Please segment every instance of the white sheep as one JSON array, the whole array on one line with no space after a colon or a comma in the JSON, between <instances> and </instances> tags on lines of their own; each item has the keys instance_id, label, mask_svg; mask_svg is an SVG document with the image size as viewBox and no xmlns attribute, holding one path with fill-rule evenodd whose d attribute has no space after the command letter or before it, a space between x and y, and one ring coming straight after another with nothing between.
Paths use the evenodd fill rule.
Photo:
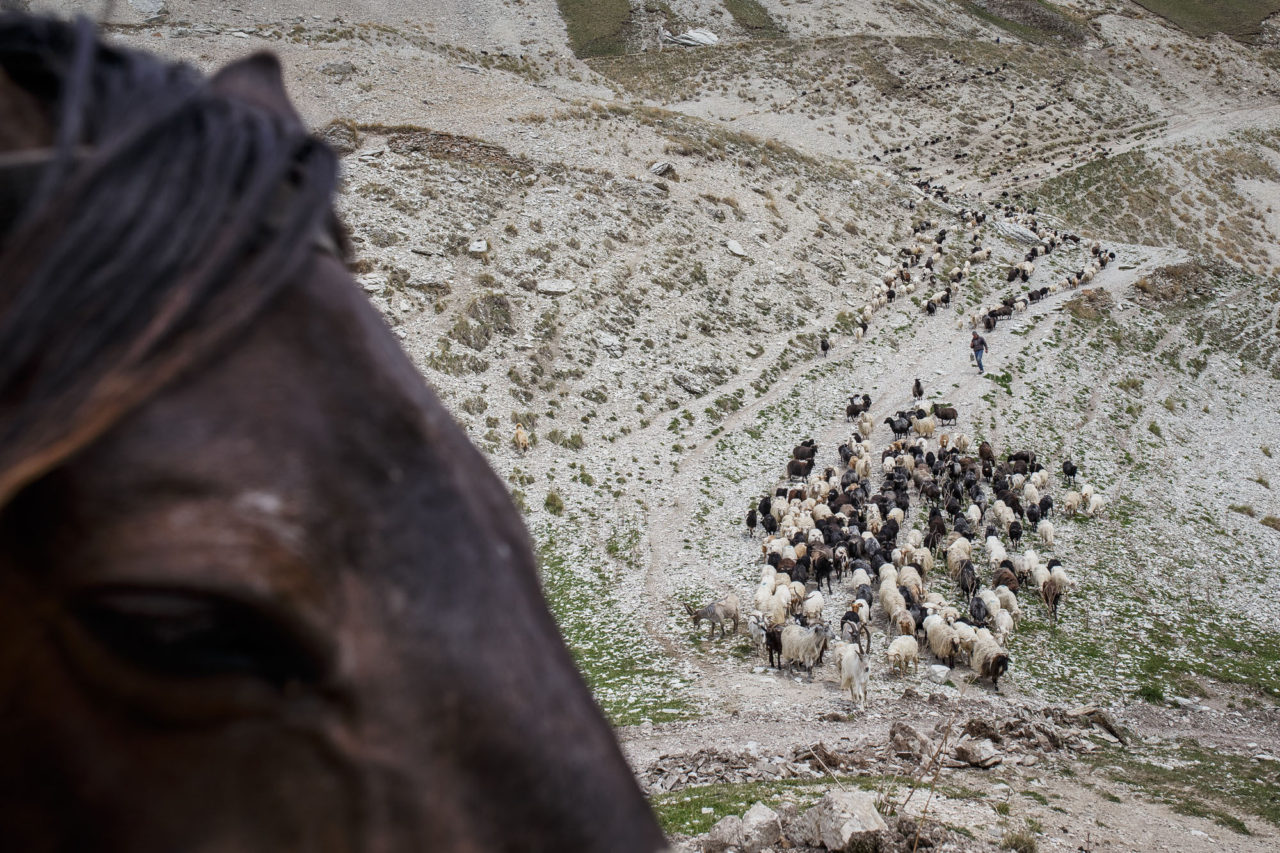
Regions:
<instances>
[{"instance_id":1,"label":"white sheep","mask_svg":"<svg viewBox=\"0 0 1280 853\"><path fill-rule=\"evenodd\" d=\"M961 537L955 540L947 547L946 554L948 571L953 578L957 577L963 562L971 558L971 544L968 539Z\"/></svg>"},{"instance_id":2,"label":"white sheep","mask_svg":"<svg viewBox=\"0 0 1280 853\"><path fill-rule=\"evenodd\" d=\"M982 588L977 591L976 596L982 601L986 608L988 614L988 618L992 617L1003 608L1000 599L990 589Z\"/></svg>"},{"instance_id":3,"label":"white sheep","mask_svg":"<svg viewBox=\"0 0 1280 853\"><path fill-rule=\"evenodd\" d=\"M832 638L831 630L824 624L819 624L811 628L804 628L797 625L788 625L781 631L781 652L780 665L791 667L798 663L805 668L811 678L813 668L817 663L825 650L827 642Z\"/></svg>"},{"instance_id":4,"label":"white sheep","mask_svg":"<svg viewBox=\"0 0 1280 853\"><path fill-rule=\"evenodd\" d=\"M1057 585L1060 592L1064 594L1067 592L1075 589L1075 582L1061 565L1055 565L1051 571L1051 576Z\"/></svg>"},{"instance_id":5,"label":"white sheep","mask_svg":"<svg viewBox=\"0 0 1280 853\"><path fill-rule=\"evenodd\" d=\"M801 606L802 614L807 624L812 624L821 621L825 602L823 597L819 591L815 590L810 592L803 598Z\"/></svg>"},{"instance_id":6,"label":"white sheep","mask_svg":"<svg viewBox=\"0 0 1280 853\"><path fill-rule=\"evenodd\" d=\"M1002 609L996 613L992 621L993 627L993 633L996 643L1002 646L1006 643L1008 638L1015 628L1015 624L1011 614L1007 611Z\"/></svg>"},{"instance_id":7,"label":"white sheep","mask_svg":"<svg viewBox=\"0 0 1280 853\"><path fill-rule=\"evenodd\" d=\"M1032 586L1038 589L1052 576L1049 571L1045 566L1039 565L1031 566L1028 572Z\"/></svg>"},{"instance_id":8,"label":"white sheep","mask_svg":"<svg viewBox=\"0 0 1280 853\"><path fill-rule=\"evenodd\" d=\"M987 537L985 548L990 567L995 568L1004 560L1008 557L1006 550L998 538L994 536Z\"/></svg>"},{"instance_id":9,"label":"white sheep","mask_svg":"<svg viewBox=\"0 0 1280 853\"><path fill-rule=\"evenodd\" d=\"M871 581L867 572L861 568L854 569L850 583L850 586L855 590L864 585L870 585Z\"/></svg>"},{"instance_id":10,"label":"white sheep","mask_svg":"<svg viewBox=\"0 0 1280 853\"><path fill-rule=\"evenodd\" d=\"M1027 482L1023 488L1023 500L1025 505L1029 506L1038 504L1040 499L1039 491L1032 482Z\"/></svg>"},{"instance_id":11,"label":"white sheep","mask_svg":"<svg viewBox=\"0 0 1280 853\"><path fill-rule=\"evenodd\" d=\"M910 565L904 565L899 572L897 580L899 586L905 587L913 591L917 600L921 598L923 594L923 581L916 569Z\"/></svg>"},{"instance_id":12,"label":"white sheep","mask_svg":"<svg viewBox=\"0 0 1280 853\"><path fill-rule=\"evenodd\" d=\"M999 601L1002 611L1008 611L1016 627L1020 621L1021 615L1020 606L1016 596L1008 587L1001 585L995 588L994 593Z\"/></svg>"},{"instance_id":13,"label":"white sheep","mask_svg":"<svg viewBox=\"0 0 1280 853\"><path fill-rule=\"evenodd\" d=\"M882 610L891 621L899 611L906 611L906 602L896 585L888 581L882 581L879 593Z\"/></svg>"},{"instance_id":14,"label":"white sheep","mask_svg":"<svg viewBox=\"0 0 1280 853\"><path fill-rule=\"evenodd\" d=\"M886 563L879 567L879 576L882 586L887 581L895 587L898 585L898 572L896 567Z\"/></svg>"},{"instance_id":15,"label":"white sheep","mask_svg":"<svg viewBox=\"0 0 1280 853\"><path fill-rule=\"evenodd\" d=\"M955 657L960 651L960 642L953 627L947 624L944 619L935 615L926 618L924 625L929 646L934 657L941 661L945 661L949 667L955 665Z\"/></svg>"},{"instance_id":16,"label":"white sheep","mask_svg":"<svg viewBox=\"0 0 1280 853\"><path fill-rule=\"evenodd\" d=\"M1063 512L1067 515L1073 515L1079 510L1083 497L1079 491L1070 491L1063 497Z\"/></svg>"},{"instance_id":17,"label":"white sheep","mask_svg":"<svg viewBox=\"0 0 1280 853\"><path fill-rule=\"evenodd\" d=\"M970 666L978 676L990 678L996 691L999 692L998 680L1008 669L1008 654L995 639L993 635L985 629L979 629L977 633L978 637L972 654Z\"/></svg>"},{"instance_id":18,"label":"white sheep","mask_svg":"<svg viewBox=\"0 0 1280 853\"><path fill-rule=\"evenodd\" d=\"M1106 499L1103 495L1095 494L1090 497L1089 502L1084 512L1086 516L1092 518L1104 508L1106 504Z\"/></svg>"},{"instance_id":19,"label":"white sheep","mask_svg":"<svg viewBox=\"0 0 1280 853\"><path fill-rule=\"evenodd\" d=\"M846 644L838 651L838 661L841 677L841 690L849 690L851 701L857 703L860 709L865 709L868 700L869 670L867 660L857 644Z\"/></svg>"},{"instance_id":20,"label":"white sheep","mask_svg":"<svg viewBox=\"0 0 1280 853\"><path fill-rule=\"evenodd\" d=\"M914 671L918 673L919 657L919 650L917 642L913 636L900 636L889 643L887 650L887 659L890 667L898 669L902 675L906 674L908 666L912 667Z\"/></svg>"},{"instance_id":21,"label":"white sheep","mask_svg":"<svg viewBox=\"0 0 1280 853\"><path fill-rule=\"evenodd\" d=\"M1052 548L1054 544L1054 528L1053 523L1046 519L1039 520L1036 530L1037 534L1042 543L1047 547Z\"/></svg>"}]
</instances>

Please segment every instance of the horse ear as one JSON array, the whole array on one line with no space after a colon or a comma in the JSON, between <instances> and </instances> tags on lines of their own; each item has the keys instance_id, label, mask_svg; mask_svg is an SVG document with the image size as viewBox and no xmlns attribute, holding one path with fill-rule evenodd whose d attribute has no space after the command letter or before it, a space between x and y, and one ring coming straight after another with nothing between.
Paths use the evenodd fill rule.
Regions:
<instances>
[{"instance_id":1,"label":"horse ear","mask_svg":"<svg viewBox=\"0 0 1280 853\"><path fill-rule=\"evenodd\" d=\"M272 53L259 52L225 66L214 75L211 81L211 89L215 92L257 106L299 125L304 124L290 101L284 84L281 65Z\"/></svg>"}]
</instances>

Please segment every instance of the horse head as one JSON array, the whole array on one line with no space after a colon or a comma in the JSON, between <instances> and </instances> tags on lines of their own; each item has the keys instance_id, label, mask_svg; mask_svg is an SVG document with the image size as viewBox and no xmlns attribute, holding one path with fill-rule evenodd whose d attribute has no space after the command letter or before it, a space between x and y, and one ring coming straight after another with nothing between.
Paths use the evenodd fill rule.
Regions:
<instances>
[{"instance_id":1,"label":"horse head","mask_svg":"<svg viewBox=\"0 0 1280 853\"><path fill-rule=\"evenodd\" d=\"M0 622L0 833L12 850L655 850L664 842L605 719L596 708L542 600L530 542L502 484L427 386L345 269L328 199L337 173L333 154L311 139L289 105L274 59L252 56L212 77L98 42L91 28L14 15L0 20L0 200L15 180L35 189L20 214L0 227Z\"/></svg>"}]
</instances>

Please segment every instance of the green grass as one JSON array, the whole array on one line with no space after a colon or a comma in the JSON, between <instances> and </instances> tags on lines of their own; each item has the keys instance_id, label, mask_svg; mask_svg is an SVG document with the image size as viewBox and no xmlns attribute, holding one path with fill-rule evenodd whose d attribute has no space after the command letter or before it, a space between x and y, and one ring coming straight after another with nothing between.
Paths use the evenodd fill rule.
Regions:
<instances>
[{"instance_id":1,"label":"green grass","mask_svg":"<svg viewBox=\"0 0 1280 853\"><path fill-rule=\"evenodd\" d=\"M608 541L618 541L617 557L602 561L599 554L578 543L586 540L569 529L561 533L540 530L538 552L543 593L570 652L591 689L595 699L614 726L692 718L698 715L684 694L684 684L672 662L620 607L612 591L618 581L609 572L636 571L634 554L639 540L638 530L612 531Z\"/></svg>"},{"instance_id":2,"label":"green grass","mask_svg":"<svg viewBox=\"0 0 1280 853\"><path fill-rule=\"evenodd\" d=\"M1209 751L1186 740L1168 756L1159 756L1150 761L1121 750L1108 748L1093 754L1090 760L1107 771L1111 780L1133 786L1166 803L1178 814L1208 818L1240 835L1252 834L1239 815L1252 815L1280 827L1280 802L1275 795L1277 778L1274 767L1259 765L1248 758L1215 750Z\"/></svg>"},{"instance_id":3,"label":"green grass","mask_svg":"<svg viewBox=\"0 0 1280 853\"><path fill-rule=\"evenodd\" d=\"M769 14L767 10L756 0L724 0L725 7L729 12L737 24L751 33L753 37L778 37L784 34L782 30Z\"/></svg>"},{"instance_id":4,"label":"green grass","mask_svg":"<svg viewBox=\"0 0 1280 853\"><path fill-rule=\"evenodd\" d=\"M996 4L989 0L962 3L965 9L977 18L999 27L1025 41L1040 45L1057 43L1080 44L1088 37L1088 32L1078 18L1061 8L1042 0L1002 0Z\"/></svg>"},{"instance_id":5,"label":"green grass","mask_svg":"<svg viewBox=\"0 0 1280 853\"><path fill-rule=\"evenodd\" d=\"M1007 395L1014 396L1011 388L1012 376L1008 371L1000 374L989 372L985 374L986 378L1003 388Z\"/></svg>"},{"instance_id":6,"label":"green grass","mask_svg":"<svg viewBox=\"0 0 1280 853\"><path fill-rule=\"evenodd\" d=\"M688 787L652 797L650 802L665 832L692 835L704 833L719 820L728 815L741 815L757 801L774 808L783 800L797 803L802 809L821 798L828 791L836 788L830 778L820 779L791 779ZM875 791L886 783L885 777L870 775L853 777L840 776L840 784L846 787ZM702 813L703 808L713 809L710 813Z\"/></svg>"},{"instance_id":7,"label":"green grass","mask_svg":"<svg viewBox=\"0 0 1280 853\"><path fill-rule=\"evenodd\" d=\"M565 21L571 47L578 58L619 55L626 52L625 29L631 17L631 9L628 0L556 0L560 12Z\"/></svg>"},{"instance_id":8,"label":"green grass","mask_svg":"<svg viewBox=\"0 0 1280 853\"><path fill-rule=\"evenodd\" d=\"M1280 9L1280 0L1135 0L1137 4L1166 19L1193 35L1202 36L1220 32L1233 37L1245 39L1258 34L1263 20Z\"/></svg>"}]
</instances>

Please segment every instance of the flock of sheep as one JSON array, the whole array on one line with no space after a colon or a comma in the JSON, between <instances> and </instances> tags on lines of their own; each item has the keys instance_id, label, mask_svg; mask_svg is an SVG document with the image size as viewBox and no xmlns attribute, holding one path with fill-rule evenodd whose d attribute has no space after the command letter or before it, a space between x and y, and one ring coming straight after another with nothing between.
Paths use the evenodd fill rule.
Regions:
<instances>
[{"instance_id":1,"label":"flock of sheep","mask_svg":"<svg viewBox=\"0 0 1280 853\"><path fill-rule=\"evenodd\" d=\"M752 639L772 667L803 667L810 676L831 649L843 687L860 706L866 704L871 649L881 644L889 667L903 674L918 669L922 647L949 668L961 661L996 688L1011 664L1005 645L1022 620L1024 600L1033 590L1053 623L1059 604L1076 585L1058 559L1043 560L1035 546L1018 550L1026 533L1041 548L1054 548L1053 514L1094 514L1106 504L1088 485L1065 493L1056 507L1053 477L1030 449L1009 453L1001 461L988 441L974 447L968 435L938 432L944 421L955 422L959 414L950 405L897 413L909 432L877 452L872 443L871 399L865 395L851 397L846 416L856 421L856 431L838 450L840 463L816 472L817 445L808 440L793 448L786 479L747 512L746 523L750 536L762 529L761 570L745 620ZM685 605L696 626L705 618L724 635L730 622L734 633L743 617L741 599L733 594L698 610ZM835 626L825 616L828 596L848 603ZM1061 468L1064 483L1074 483L1077 467L1068 459Z\"/></svg>"},{"instance_id":2,"label":"flock of sheep","mask_svg":"<svg viewBox=\"0 0 1280 853\"><path fill-rule=\"evenodd\" d=\"M1086 484L1055 497L1054 477L1031 450L1016 450L999 459L990 443L943 431L960 419L955 406L903 409L883 419L894 439L877 451L869 394L850 396L845 414L856 430L838 449L839 463L817 470L818 447L809 439L796 446L786 464L786 479L747 512L748 533L763 530L762 567L745 620L752 639L771 666L814 670L832 650L843 690L865 707L872 649L879 645L892 672L918 671L922 648L950 669L961 661L996 689L1012 663L1005 646L1022 621L1023 601L1034 595L1052 624L1075 583L1058 558L1043 559L1040 550L1054 549L1054 515L1096 515L1106 500ZM991 259L992 249L982 246L981 229L989 214L965 209L957 214L968 241L958 249L964 259L943 275L943 249L949 230L927 220L915 223L911 245L901 248L901 264L889 272L862 311L855 335L860 340L875 311L924 285L931 292L921 305L929 316L948 305L975 265ZM1116 256L1093 242L1086 265L1057 283L1003 299L995 309L957 318L957 327L994 328L997 322L1054 292L1086 284ZM1037 259L1065 244L1081 245L1080 237L1041 227L1031 210L1001 203L996 210L1030 246L1023 259L1007 268L1006 282L1029 282ZM730 622L735 634L745 614L737 593L698 609L685 605L696 626L706 619L724 635ZM1060 466L1062 486L1074 485L1078 468L1069 458ZM826 616L828 596L848 604L838 622ZM911 396L918 402L925 394L917 378ZM945 196L945 186L925 189Z\"/></svg>"},{"instance_id":3,"label":"flock of sheep","mask_svg":"<svg viewBox=\"0 0 1280 853\"><path fill-rule=\"evenodd\" d=\"M929 294L922 302L922 309L931 316L950 305L958 287L970 278L974 267L992 258L992 249L982 245L982 226L987 222L988 213L963 208L957 214L962 229L967 235L967 241L957 248L948 249L956 262L943 275L944 249L950 232L948 228L940 228L930 236L939 223L921 219L913 225L911 244L900 248L898 265L883 276L878 288L861 310L854 338L861 340L875 312L904 295L913 294L919 287ZM1094 241L1089 246L1090 257L1083 266L1054 283L1003 298L997 307L957 317L955 328L994 329L999 321L1053 293L1073 289L1088 283L1117 256ZM1078 235L1044 227L1037 219L1035 208L1025 209L1012 204L1000 204L995 208L1005 222L1019 226L1019 237L1031 244L1022 261L1009 265L1005 275L1006 283L1028 283L1036 268L1035 261L1065 244L1082 245ZM946 188L925 183L925 189L946 198Z\"/></svg>"}]
</instances>

